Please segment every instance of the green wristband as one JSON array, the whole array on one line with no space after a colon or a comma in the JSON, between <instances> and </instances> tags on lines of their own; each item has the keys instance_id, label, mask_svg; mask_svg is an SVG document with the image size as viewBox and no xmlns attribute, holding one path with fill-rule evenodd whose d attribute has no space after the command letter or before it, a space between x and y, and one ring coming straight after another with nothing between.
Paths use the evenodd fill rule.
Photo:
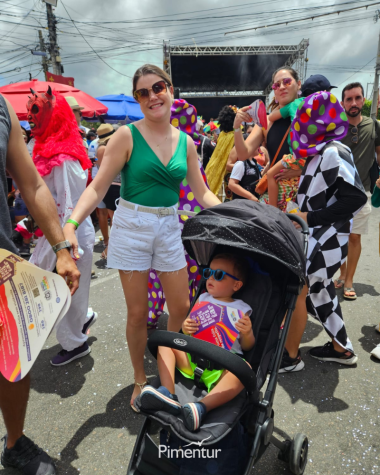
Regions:
<instances>
[{"instance_id":1,"label":"green wristband","mask_svg":"<svg viewBox=\"0 0 380 475\"><path fill-rule=\"evenodd\" d=\"M70 223L74 225L77 230L79 226L79 223L76 221L70 218L70 219L67 220L67 223Z\"/></svg>"}]
</instances>

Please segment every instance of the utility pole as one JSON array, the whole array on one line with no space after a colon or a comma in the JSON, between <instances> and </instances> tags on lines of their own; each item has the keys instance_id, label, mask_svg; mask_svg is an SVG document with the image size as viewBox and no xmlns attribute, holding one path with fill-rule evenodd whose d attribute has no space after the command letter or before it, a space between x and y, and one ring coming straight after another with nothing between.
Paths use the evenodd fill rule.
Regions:
<instances>
[{"instance_id":1,"label":"utility pole","mask_svg":"<svg viewBox=\"0 0 380 475\"><path fill-rule=\"evenodd\" d=\"M379 37L377 53L375 71L375 75L374 82L373 95L371 109L371 118L376 119L377 117L378 106L379 96L379 87L380 65L380 35L379 33ZM374 21L377 22L380 17L380 10L378 10L374 18Z\"/></svg>"},{"instance_id":2,"label":"utility pole","mask_svg":"<svg viewBox=\"0 0 380 475\"><path fill-rule=\"evenodd\" d=\"M46 81L47 79L47 77L46 76L48 72L48 62L46 56L42 56L42 65L45 78ZM45 43L42 35L42 31L40 30L38 31L39 35L40 51L46 53Z\"/></svg>"},{"instance_id":3,"label":"utility pole","mask_svg":"<svg viewBox=\"0 0 380 475\"><path fill-rule=\"evenodd\" d=\"M53 69L53 73L57 75L63 75L63 68L61 64L61 59L57 42L56 24L57 22L54 14L52 8L51 4L46 2L47 15L47 19L49 34L50 46L49 51Z\"/></svg>"}]
</instances>

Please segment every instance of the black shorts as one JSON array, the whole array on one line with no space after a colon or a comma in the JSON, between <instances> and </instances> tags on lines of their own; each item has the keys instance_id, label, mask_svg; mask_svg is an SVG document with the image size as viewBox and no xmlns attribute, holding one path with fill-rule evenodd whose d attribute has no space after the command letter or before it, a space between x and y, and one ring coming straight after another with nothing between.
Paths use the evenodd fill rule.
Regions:
<instances>
[{"instance_id":1,"label":"black shorts","mask_svg":"<svg viewBox=\"0 0 380 475\"><path fill-rule=\"evenodd\" d=\"M107 209L114 211L116 210L116 206L115 201L120 198L120 190L121 186L119 185L111 184L111 185L103 199L103 201L105 204Z\"/></svg>"}]
</instances>

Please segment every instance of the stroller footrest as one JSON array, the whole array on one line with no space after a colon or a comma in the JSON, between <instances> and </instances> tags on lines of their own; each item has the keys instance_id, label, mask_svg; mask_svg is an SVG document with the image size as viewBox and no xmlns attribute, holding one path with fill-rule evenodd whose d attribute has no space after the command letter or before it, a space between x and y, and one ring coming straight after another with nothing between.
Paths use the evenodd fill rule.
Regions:
<instances>
[{"instance_id":1,"label":"stroller footrest","mask_svg":"<svg viewBox=\"0 0 380 475\"><path fill-rule=\"evenodd\" d=\"M166 454L160 454L159 449L149 435L150 434L145 434L141 454L136 463L137 472L134 473L137 475L179 475L179 468L164 455Z\"/></svg>"}]
</instances>

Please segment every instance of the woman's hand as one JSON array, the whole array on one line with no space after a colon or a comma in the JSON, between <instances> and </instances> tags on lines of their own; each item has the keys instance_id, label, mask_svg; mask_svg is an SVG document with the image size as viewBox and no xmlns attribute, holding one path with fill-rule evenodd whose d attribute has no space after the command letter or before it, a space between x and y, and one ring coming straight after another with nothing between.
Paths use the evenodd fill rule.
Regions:
<instances>
[{"instance_id":1,"label":"woman's hand","mask_svg":"<svg viewBox=\"0 0 380 475\"><path fill-rule=\"evenodd\" d=\"M239 128L242 124L244 122L248 122L248 123L252 122L252 117L245 111L250 110L251 106L245 106L237 111L234 121L233 128L235 129Z\"/></svg>"},{"instance_id":2,"label":"woman's hand","mask_svg":"<svg viewBox=\"0 0 380 475\"><path fill-rule=\"evenodd\" d=\"M199 323L189 317L187 317L183 323L182 326L182 330L184 334L191 335L195 333L198 329L200 325Z\"/></svg>"},{"instance_id":3,"label":"woman's hand","mask_svg":"<svg viewBox=\"0 0 380 475\"><path fill-rule=\"evenodd\" d=\"M275 178L277 182L280 180L285 179L289 179L301 176L302 172L302 170L287 169L283 169L279 174L275 175Z\"/></svg>"},{"instance_id":4,"label":"woman's hand","mask_svg":"<svg viewBox=\"0 0 380 475\"><path fill-rule=\"evenodd\" d=\"M380 177L379 177L376 182L376 185L379 189L380 187Z\"/></svg>"},{"instance_id":5,"label":"woman's hand","mask_svg":"<svg viewBox=\"0 0 380 475\"><path fill-rule=\"evenodd\" d=\"M80 257L78 250L78 241L75 232L75 226L71 223L66 223L66 224L63 229L64 235L66 240L70 242L73 255L75 259L79 259Z\"/></svg>"},{"instance_id":6,"label":"woman's hand","mask_svg":"<svg viewBox=\"0 0 380 475\"><path fill-rule=\"evenodd\" d=\"M68 250L69 249L63 249L57 252L57 261L56 265L57 273L66 280L68 286L70 290L71 295L74 295L79 286L80 272L77 268Z\"/></svg>"},{"instance_id":7,"label":"woman's hand","mask_svg":"<svg viewBox=\"0 0 380 475\"><path fill-rule=\"evenodd\" d=\"M257 197L252 194L251 195L248 199L252 201L258 202L259 201Z\"/></svg>"},{"instance_id":8,"label":"woman's hand","mask_svg":"<svg viewBox=\"0 0 380 475\"><path fill-rule=\"evenodd\" d=\"M251 333L252 329L252 324L249 316L245 315L236 323L235 327L237 331L238 330L241 335L247 335Z\"/></svg>"},{"instance_id":9,"label":"woman's hand","mask_svg":"<svg viewBox=\"0 0 380 475\"><path fill-rule=\"evenodd\" d=\"M308 224L307 217L308 213L306 212L297 212L296 215L298 216L306 222L306 224ZM296 229L300 229L302 227L299 224L293 221L293 225L294 225Z\"/></svg>"}]
</instances>

